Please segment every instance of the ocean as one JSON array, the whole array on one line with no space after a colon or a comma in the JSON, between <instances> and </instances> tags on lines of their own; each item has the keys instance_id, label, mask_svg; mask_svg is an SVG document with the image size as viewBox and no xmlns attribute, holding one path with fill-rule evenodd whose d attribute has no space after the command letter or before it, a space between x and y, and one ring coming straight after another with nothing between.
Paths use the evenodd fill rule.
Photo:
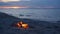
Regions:
<instances>
[{"instance_id":1,"label":"ocean","mask_svg":"<svg viewBox=\"0 0 60 34\"><path fill-rule=\"evenodd\" d=\"M45 8L47 9L43 8L45 9L36 8L32 8L28 9L30 8L26 9L22 8L23 9L19 8L21 9L16 9L10 8L12 9L0 9L0 12L6 13L6 14L14 16L18 18L22 18L35 19L45 21L59 21L60 19L60 9L56 8L50 9L52 8L49 9Z\"/></svg>"}]
</instances>

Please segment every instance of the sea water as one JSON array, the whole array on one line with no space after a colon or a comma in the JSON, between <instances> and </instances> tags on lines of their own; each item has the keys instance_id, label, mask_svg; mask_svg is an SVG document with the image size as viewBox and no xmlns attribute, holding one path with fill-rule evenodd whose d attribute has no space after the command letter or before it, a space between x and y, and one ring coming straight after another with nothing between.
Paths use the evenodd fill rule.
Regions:
<instances>
[{"instance_id":1,"label":"sea water","mask_svg":"<svg viewBox=\"0 0 60 34\"><path fill-rule=\"evenodd\" d=\"M57 8L51 9L39 9L41 8L37 9L38 8L34 9L30 8L32 9L0 9L0 12L6 13L6 14L17 17L18 18L22 18L35 19L45 21L56 21L60 20L60 9L55 9Z\"/></svg>"}]
</instances>

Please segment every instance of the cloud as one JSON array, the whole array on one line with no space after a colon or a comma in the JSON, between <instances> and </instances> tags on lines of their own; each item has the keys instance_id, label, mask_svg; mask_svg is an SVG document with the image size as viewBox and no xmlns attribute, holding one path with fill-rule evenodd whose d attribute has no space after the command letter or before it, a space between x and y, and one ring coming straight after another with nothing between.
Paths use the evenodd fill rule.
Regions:
<instances>
[{"instance_id":1,"label":"cloud","mask_svg":"<svg viewBox=\"0 0 60 34\"><path fill-rule=\"evenodd\" d=\"M9 3L2 3L2 5L13 6L13 5L17 5L17 6L30 6L30 7L60 7L60 2L59 2L60 0L30 0L30 1L9 2ZM1 3L0 4L1 4Z\"/></svg>"},{"instance_id":2,"label":"cloud","mask_svg":"<svg viewBox=\"0 0 60 34\"><path fill-rule=\"evenodd\" d=\"M16 2L21 0L0 0L0 2Z\"/></svg>"},{"instance_id":3,"label":"cloud","mask_svg":"<svg viewBox=\"0 0 60 34\"><path fill-rule=\"evenodd\" d=\"M29 0L0 0L0 2L14 2L25 1L31 1Z\"/></svg>"}]
</instances>

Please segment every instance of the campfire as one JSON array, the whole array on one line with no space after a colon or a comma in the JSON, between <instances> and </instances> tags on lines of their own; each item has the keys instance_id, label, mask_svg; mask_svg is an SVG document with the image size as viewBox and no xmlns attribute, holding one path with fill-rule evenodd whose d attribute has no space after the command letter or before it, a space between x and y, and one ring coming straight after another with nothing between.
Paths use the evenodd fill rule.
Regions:
<instances>
[{"instance_id":1,"label":"campfire","mask_svg":"<svg viewBox=\"0 0 60 34\"><path fill-rule=\"evenodd\" d=\"M21 21L22 22L19 22L16 24L18 28L22 28L26 29L30 27L29 26L28 24Z\"/></svg>"},{"instance_id":2,"label":"campfire","mask_svg":"<svg viewBox=\"0 0 60 34\"><path fill-rule=\"evenodd\" d=\"M29 25L26 23L22 21L16 23L14 23L10 26L15 27L19 29L25 29L32 28L36 28L34 26L30 25Z\"/></svg>"}]
</instances>

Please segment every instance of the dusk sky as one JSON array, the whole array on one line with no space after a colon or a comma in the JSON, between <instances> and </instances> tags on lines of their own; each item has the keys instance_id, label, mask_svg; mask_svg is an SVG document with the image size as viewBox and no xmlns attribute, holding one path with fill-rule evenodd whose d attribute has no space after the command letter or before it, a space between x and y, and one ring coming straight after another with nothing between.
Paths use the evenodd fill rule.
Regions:
<instances>
[{"instance_id":1,"label":"dusk sky","mask_svg":"<svg viewBox=\"0 0 60 34\"><path fill-rule=\"evenodd\" d=\"M23 6L34 7L38 8L39 7L46 7L51 8L49 7L54 8L60 8L60 0L0 0L0 6Z\"/></svg>"}]
</instances>

